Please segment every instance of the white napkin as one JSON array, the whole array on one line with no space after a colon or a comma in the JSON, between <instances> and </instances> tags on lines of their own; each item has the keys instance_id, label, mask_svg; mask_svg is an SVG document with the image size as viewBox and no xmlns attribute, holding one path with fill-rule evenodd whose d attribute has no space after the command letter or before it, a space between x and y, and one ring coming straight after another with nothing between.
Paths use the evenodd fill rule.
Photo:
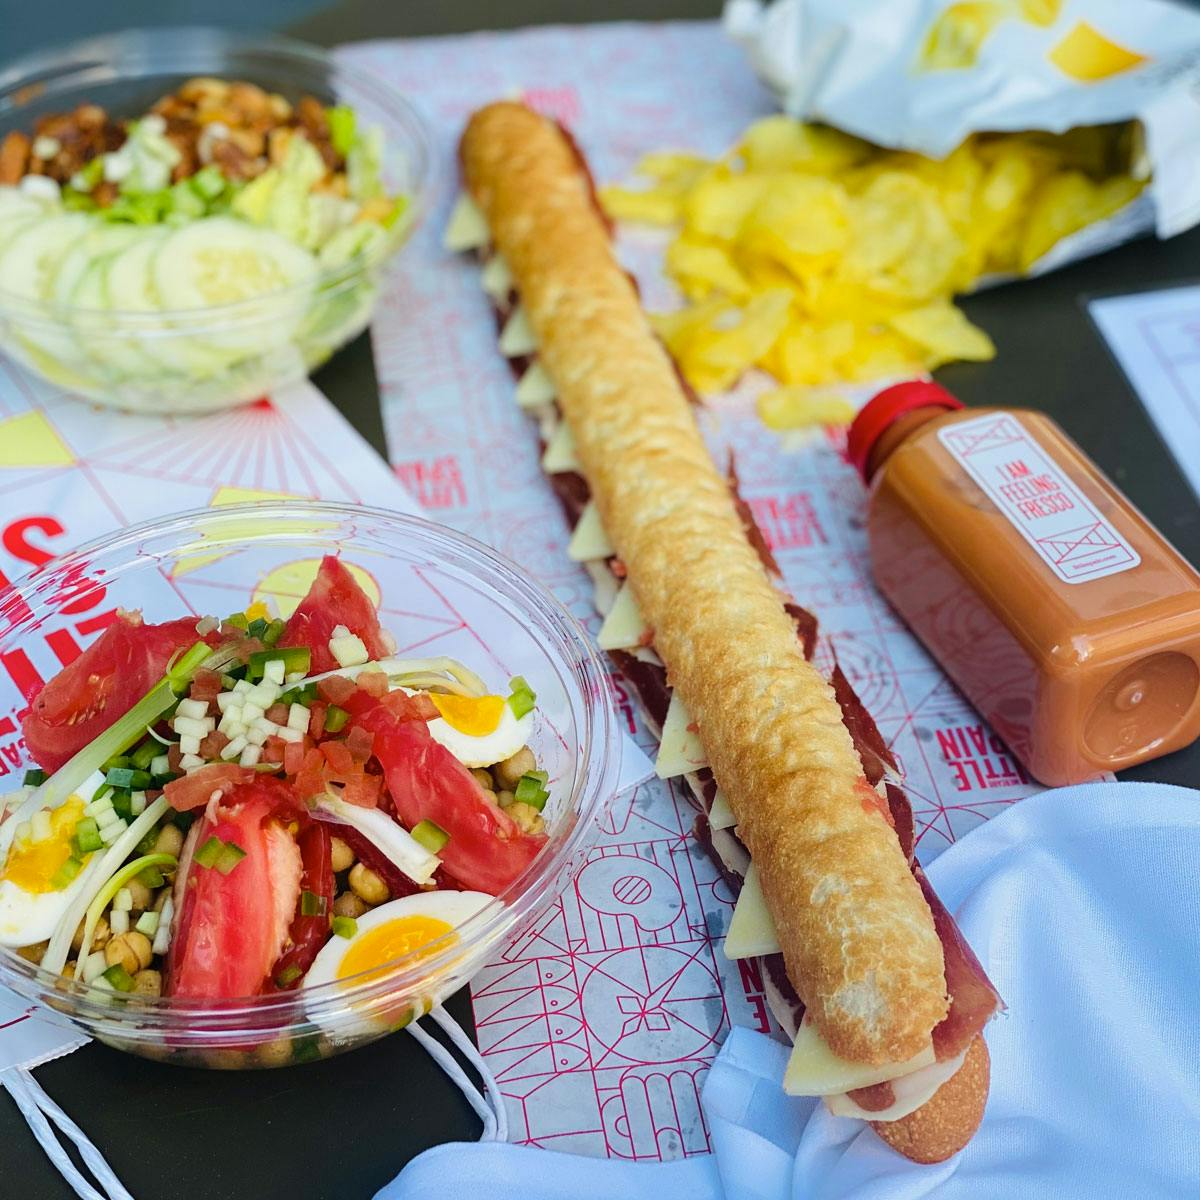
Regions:
<instances>
[{"instance_id":1,"label":"white napkin","mask_svg":"<svg viewBox=\"0 0 1200 1200\"><path fill-rule=\"evenodd\" d=\"M618 1164L519 1147L459 1145L438 1148L417 1158L377 1200L436 1200L477 1190L492 1200L575 1200L614 1195L650 1200L910 1200L932 1196L939 1200L1067 1200L1160 1200L1200 1197L1200 793L1181 788L1128 783L1087 785L1040 794L976 829L933 863L928 873L1010 1007L988 1030L993 1086L983 1126L966 1150L950 1162L930 1167L907 1163L856 1122L830 1116L821 1105L789 1100L777 1088L787 1050L749 1031L735 1030L713 1065L702 1097L715 1154L662 1166Z\"/></svg>"}]
</instances>

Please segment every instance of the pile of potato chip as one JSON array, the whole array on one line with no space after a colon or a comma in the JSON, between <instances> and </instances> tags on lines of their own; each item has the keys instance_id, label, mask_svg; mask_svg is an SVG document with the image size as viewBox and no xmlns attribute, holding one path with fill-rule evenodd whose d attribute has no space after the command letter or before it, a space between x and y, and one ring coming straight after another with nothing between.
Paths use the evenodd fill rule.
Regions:
<instances>
[{"instance_id":1,"label":"pile of potato chip","mask_svg":"<svg viewBox=\"0 0 1200 1200\"><path fill-rule=\"evenodd\" d=\"M1023 274L1063 237L1118 211L1146 185L1131 175L1132 126L1080 128L1061 135L1033 133L974 135L942 161L880 148L835 130L776 115L752 125L736 148L717 162L684 153L650 153L638 166L649 188L603 187L601 200L613 218L680 227L666 253L665 268L688 302L680 311L652 316L651 321L692 385L702 393L726 390L751 366L762 367L786 386L764 397L759 408L768 424L783 428L851 411L812 392L813 386L913 374L953 360L987 360L995 354L993 343L951 301L985 276Z\"/></svg>"}]
</instances>

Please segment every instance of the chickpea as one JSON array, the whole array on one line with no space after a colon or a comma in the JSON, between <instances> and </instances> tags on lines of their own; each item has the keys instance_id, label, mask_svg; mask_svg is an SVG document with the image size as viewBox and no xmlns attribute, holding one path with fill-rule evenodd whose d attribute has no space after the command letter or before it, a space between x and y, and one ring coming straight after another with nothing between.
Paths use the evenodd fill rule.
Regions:
<instances>
[{"instance_id":1,"label":"chickpea","mask_svg":"<svg viewBox=\"0 0 1200 1200\"><path fill-rule=\"evenodd\" d=\"M355 919L363 915L367 911L368 907L358 895L351 891L346 891L336 897L332 906L333 915L350 917Z\"/></svg>"},{"instance_id":2,"label":"chickpea","mask_svg":"<svg viewBox=\"0 0 1200 1200\"><path fill-rule=\"evenodd\" d=\"M537 768L536 760L528 747L524 747L515 754L492 767L492 773L499 787L510 791L515 789L518 782L524 774Z\"/></svg>"},{"instance_id":3,"label":"chickpea","mask_svg":"<svg viewBox=\"0 0 1200 1200\"><path fill-rule=\"evenodd\" d=\"M135 929L110 940L104 951L107 963L111 966L120 964L132 977L148 966L153 957L151 941L143 934Z\"/></svg>"},{"instance_id":4,"label":"chickpea","mask_svg":"<svg viewBox=\"0 0 1200 1200\"><path fill-rule=\"evenodd\" d=\"M159 830L153 852L157 854L169 854L177 858L181 852L184 839L182 831L175 824L166 824Z\"/></svg>"},{"instance_id":5,"label":"chickpea","mask_svg":"<svg viewBox=\"0 0 1200 1200\"><path fill-rule=\"evenodd\" d=\"M75 960L70 960L65 964L61 974L61 978L69 981L74 980L77 964Z\"/></svg>"},{"instance_id":6,"label":"chickpea","mask_svg":"<svg viewBox=\"0 0 1200 1200\"><path fill-rule=\"evenodd\" d=\"M496 793L496 801L501 808L508 809L515 801L515 796L512 791L504 790Z\"/></svg>"},{"instance_id":7,"label":"chickpea","mask_svg":"<svg viewBox=\"0 0 1200 1200\"><path fill-rule=\"evenodd\" d=\"M532 806L523 802L515 802L507 806L507 812L514 820L522 832L529 834L540 834L544 832L545 826L543 818L540 812Z\"/></svg>"},{"instance_id":8,"label":"chickpea","mask_svg":"<svg viewBox=\"0 0 1200 1200\"><path fill-rule=\"evenodd\" d=\"M495 784L490 771L485 768L472 768L470 773L480 785L483 789L494 792Z\"/></svg>"},{"instance_id":9,"label":"chickpea","mask_svg":"<svg viewBox=\"0 0 1200 1200\"><path fill-rule=\"evenodd\" d=\"M258 1065L266 1067L277 1067L286 1065L292 1061L292 1044L290 1039L286 1037L279 1037L257 1047L255 1053Z\"/></svg>"},{"instance_id":10,"label":"chickpea","mask_svg":"<svg viewBox=\"0 0 1200 1200\"><path fill-rule=\"evenodd\" d=\"M349 869L355 863L355 855L347 843L336 836L331 841L331 858L332 868L335 873Z\"/></svg>"},{"instance_id":11,"label":"chickpea","mask_svg":"<svg viewBox=\"0 0 1200 1200\"><path fill-rule=\"evenodd\" d=\"M159 971L151 969L142 969L133 976L134 984L133 993L140 996L156 997L162 994L162 976Z\"/></svg>"},{"instance_id":12,"label":"chickpea","mask_svg":"<svg viewBox=\"0 0 1200 1200\"><path fill-rule=\"evenodd\" d=\"M44 941L39 943L18 948L16 952L20 957L34 964L40 964L48 945L48 941Z\"/></svg>"},{"instance_id":13,"label":"chickpea","mask_svg":"<svg viewBox=\"0 0 1200 1200\"><path fill-rule=\"evenodd\" d=\"M353 892L369 905L374 906L387 901L390 897L390 892L386 884L380 876L360 862L351 869L348 881Z\"/></svg>"},{"instance_id":14,"label":"chickpea","mask_svg":"<svg viewBox=\"0 0 1200 1200\"><path fill-rule=\"evenodd\" d=\"M94 930L91 948L92 952L103 948L108 941L111 935L110 927L106 918L101 916L98 920ZM78 953L82 947L84 923L81 921L74 934L71 945L72 952Z\"/></svg>"},{"instance_id":15,"label":"chickpea","mask_svg":"<svg viewBox=\"0 0 1200 1200\"><path fill-rule=\"evenodd\" d=\"M152 892L139 878L135 877L125 884L131 895L133 911L142 912L151 906Z\"/></svg>"}]
</instances>

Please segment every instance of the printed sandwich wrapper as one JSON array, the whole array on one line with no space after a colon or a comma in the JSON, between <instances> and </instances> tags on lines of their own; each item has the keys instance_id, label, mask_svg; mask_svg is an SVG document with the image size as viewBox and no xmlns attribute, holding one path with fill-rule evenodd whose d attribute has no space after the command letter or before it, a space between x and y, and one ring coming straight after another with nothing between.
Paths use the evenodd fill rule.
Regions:
<instances>
[{"instance_id":1,"label":"printed sandwich wrapper","mask_svg":"<svg viewBox=\"0 0 1200 1200\"><path fill-rule=\"evenodd\" d=\"M792 0L726 0L724 25L789 114L827 123L881 145L942 158L974 131L1052 131L1138 119L1144 132L1144 171L1152 175L1150 186L1122 211L1061 241L1033 268L1036 274L1104 250L1152 230L1166 238L1190 228L1200 217L1200 105L1195 88L1200 78L1200 12L1162 0L1030 0Z\"/></svg>"}]
</instances>

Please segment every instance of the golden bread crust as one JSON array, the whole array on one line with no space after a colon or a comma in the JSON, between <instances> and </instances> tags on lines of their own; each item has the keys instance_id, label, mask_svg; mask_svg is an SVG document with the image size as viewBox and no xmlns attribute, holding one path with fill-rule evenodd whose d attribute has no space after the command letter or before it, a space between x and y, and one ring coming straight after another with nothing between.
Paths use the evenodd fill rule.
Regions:
<instances>
[{"instance_id":1,"label":"golden bread crust","mask_svg":"<svg viewBox=\"0 0 1200 1200\"><path fill-rule=\"evenodd\" d=\"M966 1056L960 1069L940 1087L930 1100L907 1116L892 1122L871 1122L872 1128L888 1145L913 1161L925 1164L941 1162L959 1152L970 1140L982 1121L990 1084L990 1057L982 1035L977 1035L968 1048Z\"/></svg>"},{"instance_id":2,"label":"golden bread crust","mask_svg":"<svg viewBox=\"0 0 1200 1200\"><path fill-rule=\"evenodd\" d=\"M853 1061L877 1063L904 1060L920 1052L947 1010L942 951L927 905L860 766L829 684L805 658L780 596L744 534L726 484L711 459L667 355L649 328L634 288L617 262L574 151L555 125L519 104L499 102L473 115L460 146L465 180L515 278L522 305L539 340L539 360L552 377L606 531L628 570L628 578L670 679L695 720L714 775L735 809L739 832L758 868L792 981L834 1052Z\"/></svg>"}]
</instances>

